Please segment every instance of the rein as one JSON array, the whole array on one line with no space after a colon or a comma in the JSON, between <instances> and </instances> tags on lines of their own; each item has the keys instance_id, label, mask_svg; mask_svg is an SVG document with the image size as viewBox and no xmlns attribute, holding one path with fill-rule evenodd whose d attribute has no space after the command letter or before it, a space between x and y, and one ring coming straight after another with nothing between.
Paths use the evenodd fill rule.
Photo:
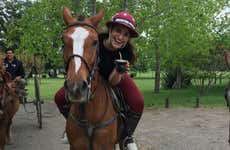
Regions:
<instances>
[{"instance_id":1,"label":"rein","mask_svg":"<svg viewBox=\"0 0 230 150\"><path fill-rule=\"evenodd\" d=\"M90 123L86 116L86 107L87 103L85 103L79 104L79 111L81 115L79 116L73 114L70 111L69 116L72 120L73 121L81 127L85 129L88 137L89 137L89 146L90 150L93 150L93 148L94 134L96 129L104 128L112 124L117 118L118 114L113 115L110 119L105 122L102 122L104 118L108 111L108 106L109 100L108 95L108 91L107 91L105 86L104 85L106 96L106 108L102 115L97 123L93 124ZM75 54L71 55L67 60L67 62L65 67L66 73L68 70L71 59L77 57L81 59L81 60L85 65L88 71L89 75L87 78L88 90L87 94L87 102L88 102L93 99L91 98L96 90L97 86L94 91L91 91L91 88L92 80L95 79L95 75L99 61L99 47L97 47L96 52L96 60L92 69L90 71L90 68L87 62L82 56ZM91 24L80 21L78 21L68 25L66 28L67 29L74 26L87 26L93 29L99 34L99 33L96 28L96 27ZM76 102L68 99L68 97L66 98L71 102ZM90 95L88 95L89 94L90 92Z\"/></svg>"}]
</instances>

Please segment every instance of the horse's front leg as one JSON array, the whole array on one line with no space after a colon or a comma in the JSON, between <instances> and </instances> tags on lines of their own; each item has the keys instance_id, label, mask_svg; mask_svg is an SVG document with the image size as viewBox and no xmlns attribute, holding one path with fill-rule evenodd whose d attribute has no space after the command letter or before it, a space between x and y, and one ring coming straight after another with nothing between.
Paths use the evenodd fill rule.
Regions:
<instances>
[{"instance_id":1,"label":"horse's front leg","mask_svg":"<svg viewBox=\"0 0 230 150\"><path fill-rule=\"evenodd\" d=\"M74 150L73 146L70 145L70 150Z\"/></svg>"},{"instance_id":2,"label":"horse's front leg","mask_svg":"<svg viewBox=\"0 0 230 150\"><path fill-rule=\"evenodd\" d=\"M4 150L5 145L6 141L6 129L7 131L6 126L3 121L2 123L1 121L2 124L0 126L0 150Z\"/></svg>"},{"instance_id":3,"label":"horse's front leg","mask_svg":"<svg viewBox=\"0 0 230 150\"><path fill-rule=\"evenodd\" d=\"M6 144L11 145L9 144L13 144L12 133L11 127L12 123L12 121L11 119L7 125L7 126L6 130L7 128L6 133Z\"/></svg>"}]
</instances>

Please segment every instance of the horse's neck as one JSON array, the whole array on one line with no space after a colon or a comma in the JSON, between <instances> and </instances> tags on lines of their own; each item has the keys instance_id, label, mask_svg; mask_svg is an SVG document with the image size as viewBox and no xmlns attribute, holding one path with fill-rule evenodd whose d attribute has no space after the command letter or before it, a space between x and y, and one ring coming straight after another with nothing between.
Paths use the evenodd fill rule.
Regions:
<instances>
[{"instance_id":1,"label":"horse's neck","mask_svg":"<svg viewBox=\"0 0 230 150\"><path fill-rule=\"evenodd\" d=\"M98 87L99 86L108 86L107 83L107 81L102 77L98 71L96 71L95 74L94 78L92 82L92 89L94 89Z\"/></svg>"}]
</instances>

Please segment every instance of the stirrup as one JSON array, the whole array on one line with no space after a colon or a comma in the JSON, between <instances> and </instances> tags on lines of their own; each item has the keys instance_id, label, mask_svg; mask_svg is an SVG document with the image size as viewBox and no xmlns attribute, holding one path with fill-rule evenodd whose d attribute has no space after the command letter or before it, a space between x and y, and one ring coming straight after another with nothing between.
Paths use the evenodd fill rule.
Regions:
<instances>
[{"instance_id":1,"label":"stirrup","mask_svg":"<svg viewBox=\"0 0 230 150\"><path fill-rule=\"evenodd\" d=\"M127 136L123 141L123 149L126 150L138 150L137 146L133 137L129 136Z\"/></svg>"}]
</instances>

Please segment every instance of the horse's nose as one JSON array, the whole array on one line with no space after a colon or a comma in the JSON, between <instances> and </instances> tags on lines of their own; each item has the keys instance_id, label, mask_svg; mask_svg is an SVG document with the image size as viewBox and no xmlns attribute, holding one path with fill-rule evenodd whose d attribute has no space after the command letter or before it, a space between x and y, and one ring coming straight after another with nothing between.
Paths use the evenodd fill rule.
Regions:
<instances>
[{"instance_id":1,"label":"horse's nose","mask_svg":"<svg viewBox=\"0 0 230 150\"><path fill-rule=\"evenodd\" d=\"M64 86L67 90L69 92L73 95L78 95L86 91L88 87L87 81L81 80L77 82L67 81L65 81Z\"/></svg>"},{"instance_id":2,"label":"horse's nose","mask_svg":"<svg viewBox=\"0 0 230 150\"><path fill-rule=\"evenodd\" d=\"M82 80L78 82L78 87L83 91L85 91L88 87L88 85L86 81L84 80Z\"/></svg>"}]
</instances>

